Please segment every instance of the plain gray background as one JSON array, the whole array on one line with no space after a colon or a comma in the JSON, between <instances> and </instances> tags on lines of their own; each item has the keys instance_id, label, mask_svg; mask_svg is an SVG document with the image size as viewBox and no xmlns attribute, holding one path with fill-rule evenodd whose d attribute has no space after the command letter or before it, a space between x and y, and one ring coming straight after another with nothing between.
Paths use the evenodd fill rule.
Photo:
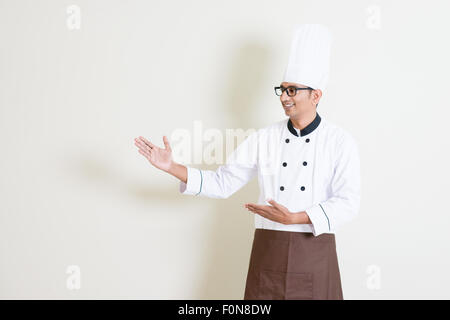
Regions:
<instances>
[{"instance_id":1,"label":"plain gray background","mask_svg":"<svg viewBox=\"0 0 450 320\"><path fill-rule=\"evenodd\" d=\"M286 117L272 87L280 83L288 57L293 24L316 23L328 25L334 36L329 84L317 109L320 115L350 131L359 143L362 171L362 198L360 216L337 232L336 241L345 299L448 299L450 248L448 196L449 185L448 98L450 6L447 1L255 1L114 1L108 0L62 1L0 0L0 297L35 299L147 298L152 299L242 299L254 230L253 215L242 207L245 202L257 202L258 192L256 179L225 201L180 195L177 180L153 167L137 152L133 139L141 135L163 147L162 137L182 128L192 131L194 121L201 121L204 129L259 128ZM69 290L67 268L74 264L81 269L81 288ZM81 10L80 29L69 28L67 8L74 4ZM217 169L217 165L194 165L206 169Z\"/></svg>"}]
</instances>

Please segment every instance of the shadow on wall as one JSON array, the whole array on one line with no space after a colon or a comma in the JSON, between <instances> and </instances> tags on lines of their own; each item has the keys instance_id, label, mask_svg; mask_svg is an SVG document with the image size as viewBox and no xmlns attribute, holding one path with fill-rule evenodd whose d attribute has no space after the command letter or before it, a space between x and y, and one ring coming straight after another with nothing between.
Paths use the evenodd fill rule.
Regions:
<instances>
[{"instance_id":1,"label":"shadow on wall","mask_svg":"<svg viewBox=\"0 0 450 320\"><path fill-rule=\"evenodd\" d=\"M254 214L242 207L245 202L257 202L259 193L256 176L252 181L227 199L209 199L204 197L186 196L178 193L178 179L176 189L167 189L129 186L129 190L139 201L151 202L155 200L159 202L179 204L187 201L189 197L195 202L210 201L214 204L210 213L212 222L208 228L204 230L207 247L204 252L204 260L209 262L198 271L200 282L193 285L194 289L190 297L173 297L177 299L243 299L254 231ZM268 88L263 88L263 80L267 78L266 67L269 63L269 53L268 49L250 41L243 41L243 45L235 50L235 54L231 61L226 62L229 66L228 85L224 86L220 99L224 99L227 109L211 111L219 114L228 115L232 122L227 124L227 128L251 128L255 121L255 114L264 111L258 110L259 97L258 93ZM205 170L217 170L218 165L192 165ZM102 175L102 168L92 168L92 174ZM226 152L224 144L223 155Z\"/></svg>"},{"instance_id":2,"label":"shadow on wall","mask_svg":"<svg viewBox=\"0 0 450 320\"><path fill-rule=\"evenodd\" d=\"M254 214L242 207L245 202L257 202L259 193L257 180L256 176L254 179L227 199L217 199L213 214L214 219L210 229L204 231L209 233L209 251L204 259L210 262L204 269L203 283L199 284L198 289L194 294L194 299L243 299L246 279L254 230ZM269 65L269 49L249 40L243 42L242 46L237 48L232 61L228 62L230 72L228 78L228 85L224 88L223 95L228 107L223 113L228 113L233 122L229 127L249 129L254 122L254 115L259 112L264 112L257 109L259 100L258 93L267 89L263 87L264 79L267 79L267 65ZM215 171L218 166L210 169Z\"/></svg>"}]
</instances>

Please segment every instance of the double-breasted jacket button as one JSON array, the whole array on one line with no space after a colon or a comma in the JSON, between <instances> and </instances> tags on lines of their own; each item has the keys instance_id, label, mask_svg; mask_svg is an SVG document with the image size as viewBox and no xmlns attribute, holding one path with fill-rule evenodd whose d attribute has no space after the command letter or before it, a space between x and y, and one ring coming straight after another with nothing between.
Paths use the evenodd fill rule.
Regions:
<instances>
[{"instance_id":1,"label":"double-breasted jacket button","mask_svg":"<svg viewBox=\"0 0 450 320\"><path fill-rule=\"evenodd\" d=\"M282 186L280 186L280 190L283 191L284 189L284 187Z\"/></svg>"},{"instance_id":2,"label":"double-breasted jacket button","mask_svg":"<svg viewBox=\"0 0 450 320\"><path fill-rule=\"evenodd\" d=\"M303 187L302 185L300 189L302 190L300 191L302 191L306 190L305 189L304 185Z\"/></svg>"},{"instance_id":3,"label":"double-breasted jacket button","mask_svg":"<svg viewBox=\"0 0 450 320\"><path fill-rule=\"evenodd\" d=\"M303 163L303 166L306 166L307 164L307 162L305 160Z\"/></svg>"},{"instance_id":4,"label":"double-breasted jacket button","mask_svg":"<svg viewBox=\"0 0 450 320\"><path fill-rule=\"evenodd\" d=\"M282 163L283 167L286 167L288 165L286 164L288 163L284 162Z\"/></svg>"},{"instance_id":5,"label":"double-breasted jacket button","mask_svg":"<svg viewBox=\"0 0 450 320\"><path fill-rule=\"evenodd\" d=\"M288 143L289 143L289 139L286 139L285 142Z\"/></svg>"}]
</instances>

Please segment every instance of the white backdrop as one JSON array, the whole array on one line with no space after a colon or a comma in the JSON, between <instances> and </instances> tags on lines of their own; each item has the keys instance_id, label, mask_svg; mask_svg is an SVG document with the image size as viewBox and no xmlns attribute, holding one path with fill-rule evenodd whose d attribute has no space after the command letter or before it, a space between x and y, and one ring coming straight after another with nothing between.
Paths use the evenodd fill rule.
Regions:
<instances>
[{"instance_id":1,"label":"white backdrop","mask_svg":"<svg viewBox=\"0 0 450 320\"><path fill-rule=\"evenodd\" d=\"M286 117L272 87L280 83L288 57L292 28L295 23L319 23L327 25L334 35L330 81L318 108L319 115L347 129L359 143L362 171L362 203L359 217L335 234L345 299L448 299L450 257L449 210L445 202L449 188L448 82L450 47L448 39L450 4L446 1L390 1L386 0L320 1L222 1L0 0L0 298L48 299L133 298L166 299L242 299L253 237L253 214L242 207L245 202L257 202L258 192L256 179L228 199L220 200L179 195L177 179L153 167L137 152L133 139L141 135L163 147L162 136L183 128L192 133L195 121L200 121L204 129L259 128ZM203 169L216 169L218 165L192 164Z\"/></svg>"}]
</instances>

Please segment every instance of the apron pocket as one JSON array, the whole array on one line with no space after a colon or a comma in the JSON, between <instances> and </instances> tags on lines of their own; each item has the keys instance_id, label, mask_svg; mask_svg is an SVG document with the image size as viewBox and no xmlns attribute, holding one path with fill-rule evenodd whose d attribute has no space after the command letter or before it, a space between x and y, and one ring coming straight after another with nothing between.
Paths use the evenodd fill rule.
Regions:
<instances>
[{"instance_id":1,"label":"apron pocket","mask_svg":"<svg viewBox=\"0 0 450 320\"><path fill-rule=\"evenodd\" d=\"M289 272L289 273L277 271L265 270L260 270L259 277L259 299L274 300L292 300L313 299L313 284L312 273L301 273Z\"/></svg>"},{"instance_id":2,"label":"apron pocket","mask_svg":"<svg viewBox=\"0 0 450 320\"><path fill-rule=\"evenodd\" d=\"M273 271L265 270L261 270L259 274L259 299L276 300L283 300L284 298L285 281L286 273L282 272Z\"/></svg>"},{"instance_id":3,"label":"apron pocket","mask_svg":"<svg viewBox=\"0 0 450 320\"><path fill-rule=\"evenodd\" d=\"M291 272L286 274L287 278L286 285L286 300L294 300L313 299L313 282L312 273L297 273Z\"/></svg>"}]
</instances>

